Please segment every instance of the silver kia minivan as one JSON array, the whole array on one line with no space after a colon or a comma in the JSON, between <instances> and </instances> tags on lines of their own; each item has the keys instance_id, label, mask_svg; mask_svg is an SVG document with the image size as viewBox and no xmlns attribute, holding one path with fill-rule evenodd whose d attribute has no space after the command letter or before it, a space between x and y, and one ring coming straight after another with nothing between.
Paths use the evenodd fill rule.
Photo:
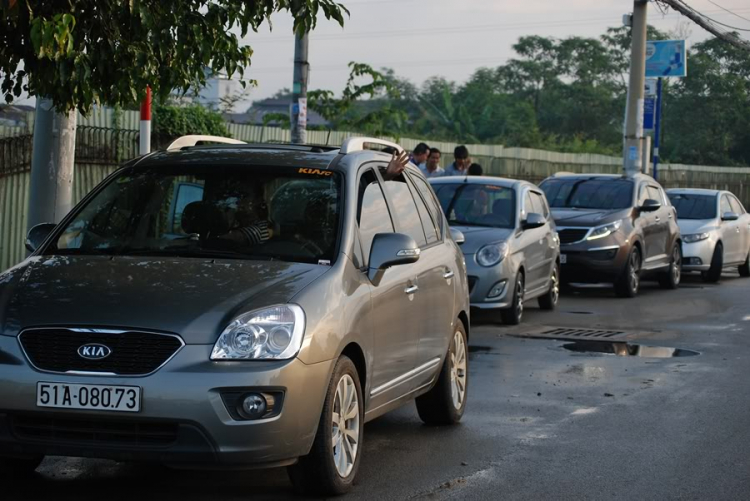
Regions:
<instances>
[{"instance_id":1,"label":"silver kia minivan","mask_svg":"<svg viewBox=\"0 0 750 501\"><path fill-rule=\"evenodd\" d=\"M432 190L416 166L409 164L402 174L393 174L387 167L400 146L375 139L352 138L339 147L251 144L219 138L186 136L161 151L128 162L94 189L58 224L37 225L28 235L29 258L0 275L0 467L5 473L35 470L45 455L151 461L185 468L216 468L288 466L293 485L305 492L336 494L349 490L361 462L364 423L413 400L426 424L455 424L466 409L468 376L469 297L465 262Z\"/></svg>"}]
</instances>

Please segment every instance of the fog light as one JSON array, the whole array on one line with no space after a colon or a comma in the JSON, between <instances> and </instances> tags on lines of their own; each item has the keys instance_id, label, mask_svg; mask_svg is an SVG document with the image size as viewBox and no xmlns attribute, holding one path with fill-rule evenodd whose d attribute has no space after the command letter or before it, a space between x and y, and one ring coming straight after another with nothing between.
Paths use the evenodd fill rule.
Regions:
<instances>
[{"instance_id":1,"label":"fog light","mask_svg":"<svg viewBox=\"0 0 750 501\"><path fill-rule=\"evenodd\" d=\"M240 408L239 410L241 415L248 419L257 419L261 417L266 413L267 407L266 399L260 394L252 393L244 396L241 400Z\"/></svg>"},{"instance_id":2,"label":"fog light","mask_svg":"<svg viewBox=\"0 0 750 501\"><path fill-rule=\"evenodd\" d=\"M686 260L686 264L695 266L703 264L702 259L697 257L693 257L691 258L687 258Z\"/></svg>"},{"instance_id":3,"label":"fog light","mask_svg":"<svg viewBox=\"0 0 750 501\"><path fill-rule=\"evenodd\" d=\"M496 298L500 296L504 293L507 281L503 280L495 284L490 290L487 296L488 299Z\"/></svg>"}]
</instances>

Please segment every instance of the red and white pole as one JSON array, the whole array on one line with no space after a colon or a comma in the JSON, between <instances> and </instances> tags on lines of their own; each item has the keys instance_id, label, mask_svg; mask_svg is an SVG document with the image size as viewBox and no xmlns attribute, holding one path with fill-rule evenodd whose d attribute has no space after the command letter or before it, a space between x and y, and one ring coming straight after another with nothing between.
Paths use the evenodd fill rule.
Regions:
<instances>
[{"instance_id":1,"label":"red and white pole","mask_svg":"<svg viewBox=\"0 0 750 501\"><path fill-rule=\"evenodd\" d=\"M150 87L147 86L145 98L141 104L140 123L140 140L139 149L141 156L149 153L151 149L151 110L152 100Z\"/></svg>"}]
</instances>

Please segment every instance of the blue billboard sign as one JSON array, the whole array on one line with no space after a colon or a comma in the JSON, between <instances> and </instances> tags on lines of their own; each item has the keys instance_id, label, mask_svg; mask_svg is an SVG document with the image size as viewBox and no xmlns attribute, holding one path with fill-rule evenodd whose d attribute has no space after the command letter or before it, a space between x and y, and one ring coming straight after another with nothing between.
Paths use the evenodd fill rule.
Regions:
<instances>
[{"instance_id":1,"label":"blue billboard sign","mask_svg":"<svg viewBox=\"0 0 750 501\"><path fill-rule=\"evenodd\" d=\"M644 101L644 111L643 128L646 130L653 130L655 123L655 116L657 100L655 96L646 97Z\"/></svg>"},{"instance_id":2,"label":"blue billboard sign","mask_svg":"<svg viewBox=\"0 0 750 501\"><path fill-rule=\"evenodd\" d=\"M666 40L664 41L648 41L646 47L646 66L645 77L685 77L687 73L687 65L685 45L685 40Z\"/></svg>"}]
</instances>

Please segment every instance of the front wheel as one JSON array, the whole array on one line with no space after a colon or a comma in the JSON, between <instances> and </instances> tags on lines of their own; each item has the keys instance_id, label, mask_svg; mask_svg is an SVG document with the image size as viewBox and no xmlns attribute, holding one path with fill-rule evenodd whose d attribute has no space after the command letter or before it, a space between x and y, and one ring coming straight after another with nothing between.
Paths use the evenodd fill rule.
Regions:
<instances>
[{"instance_id":1,"label":"front wheel","mask_svg":"<svg viewBox=\"0 0 750 501\"><path fill-rule=\"evenodd\" d=\"M744 263L740 266L739 267L739 273L741 277L750 277L750 253L749 253Z\"/></svg>"},{"instance_id":2,"label":"front wheel","mask_svg":"<svg viewBox=\"0 0 750 501\"><path fill-rule=\"evenodd\" d=\"M335 367L329 386L315 439L310 453L288 469L290 479L299 493L319 495L337 495L345 493L350 490L359 466L363 429L363 403L360 380L356 368L351 359L342 354Z\"/></svg>"},{"instance_id":3,"label":"front wheel","mask_svg":"<svg viewBox=\"0 0 750 501\"><path fill-rule=\"evenodd\" d=\"M723 268L723 247L720 242L715 248L712 258L709 270L701 273L703 281L710 283L716 283L720 281Z\"/></svg>"},{"instance_id":4,"label":"front wheel","mask_svg":"<svg viewBox=\"0 0 750 501\"><path fill-rule=\"evenodd\" d=\"M503 322L508 325L517 325L521 323L523 317L524 305L524 276L520 270L515 282L513 294L510 307L500 311L500 315Z\"/></svg>"},{"instance_id":5,"label":"front wheel","mask_svg":"<svg viewBox=\"0 0 750 501\"><path fill-rule=\"evenodd\" d=\"M456 326L455 331L450 343L448 351L436 384L429 392L417 398L416 403L418 414L424 423L432 425L448 425L458 423L463 415L465 409L468 386L468 350L466 334L463 324L459 319Z\"/></svg>"},{"instance_id":6,"label":"front wheel","mask_svg":"<svg viewBox=\"0 0 750 501\"><path fill-rule=\"evenodd\" d=\"M668 270L659 276L659 283L662 288L667 289L677 289L679 286L681 277L682 257L681 249L679 244L676 244L674 248Z\"/></svg>"},{"instance_id":7,"label":"front wheel","mask_svg":"<svg viewBox=\"0 0 750 501\"><path fill-rule=\"evenodd\" d=\"M641 259L641 254L638 247L634 246L631 251L624 272L615 284L615 292L620 297L631 298L635 297L638 293L640 285Z\"/></svg>"},{"instance_id":8,"label":"front wheel","mask_svg":"<svg viewBox=\"0 0 750 501\"><path fill-rule=\"evenodd\" d=\"M558 304L560 292L560 279L559 266L556 264L553 269L550 281L550 287L547 293L537 299L541 309L546 310L554 310Z\"/></svg>"}]
</instances>

